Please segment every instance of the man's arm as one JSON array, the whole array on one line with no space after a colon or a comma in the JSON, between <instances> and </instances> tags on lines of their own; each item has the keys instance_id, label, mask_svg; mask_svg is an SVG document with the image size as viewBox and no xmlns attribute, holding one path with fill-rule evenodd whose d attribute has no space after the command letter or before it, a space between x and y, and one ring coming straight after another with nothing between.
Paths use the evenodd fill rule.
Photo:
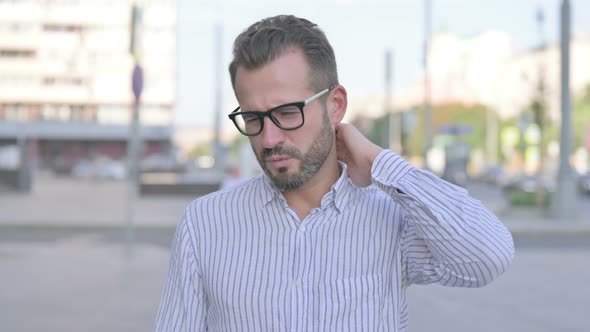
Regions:
<instances>
[{"instance_id":1,"label":"man's arm","mask_svg":"<svg viewBox=\"0 0 590 332\"><path fill-rule=\"evenodd\" d=\"M418 283L422 284L435 282L450 286L475 287L483 286L505 271L511 263L514 252L512 237L508 231L491 212L478 201L469 196L467 191L440 179L432 173L417 169L392 151L382 149L369 141L352 126L341 123L337 128L337 145L339 159L347 163L351 178L356 185L365 186L373 183L402 206L405 215L401 247L403 259L404 284Z\"/></svg>"},{"instance_id":2,"label":"man's arm","mask_svg":"<svg viewBox=\"0 0 590 332\"><path fill-rule=\"evenodd\" d=\"M168 274L157 316L155 326L155 332L198 331L206 331L206 321L207 303L201 282L201 277L197 256L197 245L194 239L194 230L190 225L191 215L189 208L178 227L172 244L170 261Z\"/></svg>"}]
</instances>

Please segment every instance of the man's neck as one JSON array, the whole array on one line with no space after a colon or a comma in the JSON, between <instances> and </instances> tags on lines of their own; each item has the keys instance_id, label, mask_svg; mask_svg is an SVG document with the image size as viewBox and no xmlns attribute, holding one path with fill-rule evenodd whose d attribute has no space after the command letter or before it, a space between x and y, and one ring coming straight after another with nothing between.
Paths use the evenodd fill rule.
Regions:
<instances>
[{"instance_id":1,"label":"man's neck","mask_svg":"<svg viewBox=\"0 0 590 332\"><path fill-rule=\"evenodd\" d=\"M339 178L341 171L336 160L326 160L326 162L322 168L308 181L302 186L296 190L287 192L282 192L290 208L292 208L297 214L301 222L310 213L312 209L320 207L322 199L327 192L329 192L332 186Z\"/></svg>"}]
</instances>

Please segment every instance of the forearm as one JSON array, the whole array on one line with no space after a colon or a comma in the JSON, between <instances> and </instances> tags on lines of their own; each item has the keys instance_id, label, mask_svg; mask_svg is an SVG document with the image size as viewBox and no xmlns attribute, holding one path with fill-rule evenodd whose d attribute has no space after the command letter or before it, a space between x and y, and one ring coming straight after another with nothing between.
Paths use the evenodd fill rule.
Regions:
<instances>
[{"instance_id":1,"label":"forearm","mask_svg":"<svg viewBox=\"0 0 590 332\"><path fill-rule=\"evenodd\" d=\"M417 169L391 151L383 151L374 161L371 172L374 184L385 192L403 207L406 221L414 227L408 233L408 239L414 237L419 240L414 244L418 247L423 243L425 254L415 250L407 255L414 255L409 262L413 264L421 264L435 272L430 281L434 281L449 285L472 286L481 286L488 283L507 269L511 262L514 252L512 237L508 231L493 214L478 201L468 195L467 191L440 179L431 173ZM418 268L410 266L410 270Z\"/></svg>"}]
</instances>

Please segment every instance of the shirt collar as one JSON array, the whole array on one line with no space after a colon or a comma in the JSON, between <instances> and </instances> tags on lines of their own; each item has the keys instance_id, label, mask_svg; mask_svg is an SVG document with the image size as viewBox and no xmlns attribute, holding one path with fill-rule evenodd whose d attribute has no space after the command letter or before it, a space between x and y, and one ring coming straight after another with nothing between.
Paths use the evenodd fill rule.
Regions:
<instances>
[{"instance_id":1,"label":"shirt collar","mask_svg":"<svg viewBox=\"0 0 590 332\"><path fill-rule=\"evenodd\" d=\"M330 191L325 194L321 202L321 208L328 206L332 203L340 213L346 205L351 199L355 188L350 179L347 172L347 166L345 163L338 161L339 167L341 171L340 177L337 180L332 186ZM261 202L265 205L276 199L280 199L286 206L286 201L283 195L274 185L269 177L265 174L262 174Z\"/></svg>"},{"instance_id":2,"label":"shirt collar","mask_svg":"<svg viewBox=\"0 0 590 332\"><path fill-rule=\"evenodd\" d=\"M272 201L272 200L281 196L283 195L280 192L274 185L270 179L265 173L262 174L261 198L262 204L266 205Z\"/></svg>"}]
</instances>

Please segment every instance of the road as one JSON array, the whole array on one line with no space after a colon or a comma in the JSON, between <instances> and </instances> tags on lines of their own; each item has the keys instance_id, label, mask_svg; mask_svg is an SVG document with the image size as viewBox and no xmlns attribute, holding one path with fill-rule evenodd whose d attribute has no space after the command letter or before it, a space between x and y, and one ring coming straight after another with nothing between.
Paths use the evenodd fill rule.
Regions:
<instances>
[{"instance_id":1,"label":"road","mask_svg":"<svg viewBox=\"0 0 590 332\"><path fill-rule=\"evenodd\" d=\"M151 330L167 267L168 249L173 229L155 229L138 231L131 255L125 250L123 230L83 230L29 229L2 227L0 231L0 325L1 331L144 331ZM590 277L590 265L586 263L590 253L590 238L570 235L553 242L539 236L517 241L517 252L512 268L490 286L480 289L455 289L436 286L411 286L408 293L410 308L410 331L537 331L588 331L587 307L590 302L590 288L586 285Z\"/></svg>"},{"instance_id":2,"label":"road","mask_svg":"<svg viewBox=\"0 0 590 332\"><path fill-rule=\"evenodd\" d=\"M410 320L411 331L469 331L488 332L505 331L524 332L589 331L588 308L590 301L590 289L587 285L590 275L590 268L587 263L587 258L590 253L590 241L586 241L586 246L575 248L517 248L516 255L510 270L489 286L479 289L456 289L437 286L413 286L409 288Z\"/></svg>"},{"instance_id":3,"label":"road","mask_svg":"<svg viewBox=\"0 0 590 332\"><path fill-rule=\"evenodd\" d=\"M137 206L139 220L132 251L126 246L122 218L124 209L120 203L124 187L116 183L48 183L52 186L39 186L30 197L15 195L1 197L0 213L0 331L44 331L48 332L75 331L151 331L168 265L169 246L178 218L190 198L141 198ZM455 289L436 286L411 286L408 291L410 307L410 331L536 331L590 331L587 308L590 303L590 289L587 285L590 278L590 232L557 234L520 232L515 238L516 256L511 269L491 285L481 289ZM505 198L497 188L470 183L469 191L493 211L501 211L505 206ZM578 211L590 211L590 196L579 196Z\"/></svg>"}]
</instances>

